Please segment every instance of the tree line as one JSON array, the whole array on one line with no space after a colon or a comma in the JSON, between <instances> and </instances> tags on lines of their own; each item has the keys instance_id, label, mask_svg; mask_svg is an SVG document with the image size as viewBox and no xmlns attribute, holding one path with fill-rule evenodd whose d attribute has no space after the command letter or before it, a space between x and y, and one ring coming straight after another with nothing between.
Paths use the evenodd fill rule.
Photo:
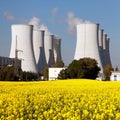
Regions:
<instances>
[{"instance_id":1,"label":"tree line","mask_svg":"<svg viewBox=\"0 0 120 120\"><path fill-rule=\"evenodd\" d=\"M5 65L1 66L0 67L0 81L28 81L37 80L37 79L39 75L40 74L30 72L22 71L20 67L15 65L11 66Z\"/></svg>"},{"instance_id":2,"label":"tree line","mask_svg":"<svg viewBox=\"0 0 120 120\"><path fill-rule=\"evenodd\" d=\"M96 60L91 58L83 58L79 60L74 60L70 63L66 69L61 70L59 76L58 74L58 79L74 79L79 78L92 79L96 79L98 76L100 72L100 67L98 67L98 64ZM6 65L2 65L4 66L0 66L0 81L33 81L44 80L48 80L48 67L46 66L43 71L42 73L35 73L22 71L22 69L17 65L10 66ZM104 73L104 80L110 80L111 71L113 70L112 66L108 64L108 65L105 66L103 71ZM63 61L58 61L51 67L64 67L64 65ZM43 79L41 79L41 76L43 76Z\"/></svg>"},{"instance_id":3,"label":"tree line","mask_svg":"<svg viewBox=\"0 0 120 120\"><path fill-rule=\"evenodd\" d=\"M89 79L94 79L98 78L105 81L109 81L110 79L111 71L112 73L113 69L111 65L109 64L106 65L103 70L103 73L100 73L100 69L101 70L99 66L98 68L98 64L96 60L91 58L84 58L77 60L73 60L66 69L61 70L60 74L58 75L58 79L74 79L78 78L76 79L80 78Z\"/></svg>"},{"instance_id":4,"label":"tree line","mask_svg":"<svg viewBox=\"0 0 120 120\"><path fill-rule=\"evenodd\" d=\"M22 71L21 67L17 64L13 64L15 65L4 65L0 66L0 81L37 81L44 80L48 80L48 68L47 65L41 73L35 73L28 71L29 72L23 71ZM55 67L64 66L64 65L63 61L58 61L51 67ZM42 77L43 75L43 79Z\"/></svg>"}]
</instances>

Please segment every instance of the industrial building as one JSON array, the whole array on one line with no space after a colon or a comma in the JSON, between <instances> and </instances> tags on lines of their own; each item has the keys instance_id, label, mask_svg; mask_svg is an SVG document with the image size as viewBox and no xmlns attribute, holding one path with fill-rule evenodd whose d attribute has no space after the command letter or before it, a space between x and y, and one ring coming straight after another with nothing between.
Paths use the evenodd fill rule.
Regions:
<instances>
[{"instance_id":1,"label":"industrial building","mask_svg":"<svg viewBox=\"0 0 120 120\"><path fill-rule=\"evenodd\" d=\"M101 73L103 73L103 69L107 64L111 64L109 49L109 43L110 39L104 31L103 29L100 29L99 24L89 23L82 23L77 25L77 39L75 52L74 59L79 60L80 58L84 58L87 57L95 59L98 63L98 65L101 69Z\"/></svg>"},{"instance_id":2,"label":"industrial building","mask_svg":"<svg viewBox=\"0 0 120 120\"><path fill-rule=\"evenodd\" d=\"M0 56L0 66L1 66L5 65L12 66L16 63L16 59L15 58L11 58L5 57ZM20 67L21 65L21 60L17 60L17 63Z\"/></svg>"},{"instance_id":3,"label":"industrial building","mask_svg":"<svg viewBox=\"0 0 120 120\"><path fill-rule=\"evenodd\" d=\"M110 78L111 81L120 81L120 71L112 71Z\"/></svg>"},{"instance_id":4,"label":"industrial building","mask_svg":"<svg viewBox=\"0 0 120 120\"><path fill-rule=\"evenodd\" d=\"M61 70L65 70L67 68L63 67L61 68L49 68L49 71L48 69L49 73L48 77L50 77L47 79L52 80L57 80L58 78L58 76Z\"/></svg>"},{"instance_id":5,"label":"industrial building","mask_svg":"<svg viewBox=\"0 0 120 120\"><path fill-rule=\"evenodd\" d=\"M11 26L12 37L11 44L10 54L9 57L11 58L15 58L16 56L16 52L14 51L17 51L17 58L21 60L21 67L23 71L29 71L37 73L38 72L42 72L44 68L44 67L48 66L49 67L53 65L56 61L60 61L62 60L61 55L61 48L58 47L61 47L61 39L55 39L59 37L56 37L56 35L53 35L49 34L45 31L38 29L34 29L34 26L32 25L18 24L16 24Z\"/></svg>"}]
</instances>

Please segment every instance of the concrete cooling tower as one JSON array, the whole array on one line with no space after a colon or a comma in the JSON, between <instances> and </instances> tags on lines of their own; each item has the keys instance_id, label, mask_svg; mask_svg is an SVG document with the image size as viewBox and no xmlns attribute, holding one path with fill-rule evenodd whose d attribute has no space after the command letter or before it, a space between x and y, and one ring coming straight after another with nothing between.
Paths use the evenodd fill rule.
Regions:
<instances>
[{"instance_id":1,"label":"concrete cooling tower","mask_svg":"<svg viewBox=\"0 0 120 120\"><path fill-rule=\"evenodd\" d=\"M108 64L111 64L110 54L109 49L110 38L107 38L106 42L107 40L106 44L107 43L106 49L107 47L106 51L107 61Z\"/></svg>"},{"instance_id":2,"label":"concrete cooling tower","mask_svg":"<svg viewBox=\"0 0 120 120\"><path fill-rule=\"evenodd\" d=\"M99 25L98 24L90 23L85 23L77 25L77 40L75 54L74 59L80 60L78 59L86 57L92 58L97 60L95 61L97 61L99 66L101 69L101 73L103 73L103 68L108 64L112 65L111 64L109 48L109 44L110 40L107 35L104 31L103 29L99 29Z\"/></svg>"},{"instance_id":3,"label":"concrete cooling tower","mask_svg":"<svg viewBox=\"0 0 120 120\"><path fill-rule=\"evenodd\" d=\"M101 69L101 73L103 70L103 69L100 56L99 51L98 40L99 26L98 24L88 23L85 23L77 25L77 40L75 54L74 59L79 60L80 58L89 57L97 60L99 66Z\"/></svg>"},{"instance_id":4,"label":"concrete cooling tower","mask_svg":"<svg viewBox=\"0 0 120 120\"><path fill-rule=\"evenodd\" d=\"M106 35L103 31L103 38L102 42L103 40L102 52L102 56L101 60L102 60L103 67L105 67L106 63L106 61L105 51L106 47L106 41L105 43L107 35L107 33Z\"/></svg>"},{"instance_id":5,"label":"concrete cooling tower","mask_svg":"<svg viewBox=\"0 0 120 120\"><path fill-rule=\"evenodd\" d=\"M15 54L16 48L18 52L17 53L18 59L21 59L22 60L21 65L22 70L25 71L29 71L37 73L36 61L35 60L33 48L33 26L31 25L24 25L20 24L22 25L13 25L11 26L12 34L12 40L10 54L10 58L15 58ZM16 47L17 45L17 49Z\"/></svg>"},{"instance_id":6,"label":"concrete cooling tower","mask_svg":"<svg viewBox=\"0 0 120 120\"><path fill-rule=\"evenodd\" d=\"M58 36L54 36L54 42L53 46L54 50L54 56L55 62L60 61L62 60L61 55L61 40Z\"/></svg>"},{"instance_id":7,"label":"concrete cooling tower","mask_svg":"<svg viewBox=\"0 0 120 120\"><path fill-rule=\"evenodd\" d=\"M45 33L45 39L44 43L45 47L45 53L47 65L50 67L55 63L53 49L53 35L51 35L47 33Z\"/></svg>"},{"instance_id":8,"label":"concrete cooling tower","mask_svg":"<svg viewBox=\"0 0 120 120\"><path fill-rule=\"evenodd\" d=\"M99 36L98 34L99 38L98 37L99 41L99 44L98 42L99 45L98 44L99 47L99 52L101 60L101 62L104 69L104 60L105 62L104 57L103 42L103 38L104 30L103 29L99 29Z\"/></svg>"},{"instance_id":9,"label":"concrete cooling tower","mask_svg":"<svg viewBox=\"0 0 120 120\"><path fill-rule=\"evenodd\" d=\"M110 55L109 50L109 46L110 38L108 38L107 34L104 34L103 37L103 54L104 54L103 58L105 58L104 61L104 68L107 64L111 64Z\"/></svg>"},{"instance_id":10,"label":"concrete cooling tower","mask_svg":"<svg viewBox=\"0 0 120 120\"><path fill-rule=\"evenodd\" d=\"M42 72L44 68L46 65L46 61L44 47L44 31L35 29L33 31L33 45L35 58L37 66L38 72Z\"/></svg>"},{"instance_id":11,"label":"concrete cooling tower","mask_svg":"<svg viewBox=\"0 0 120 120\"><path fill-rule=\"evenodd\" d=\"M37 73L37 72L41 73L45 67L51 67L56 61L61 60L61 40L60 38L50 34L43 30L38 29L34 29L33 25L28 25L18 24L16 25L12 25L11 27L12 39L11 41L10 58L16 58L21 59L21 67L23 71L33 72Z\"/></svg>"},{"instance_id":12,"label":"concrete cooling tower","mask_svg":"<svg viewBox=\"0 0 120 120\"><path fill-rule=\"evenodd\" d=\"M99 39L98 37L99 41L98 39L99 43L99 46L102 50L103 48L103 34L104 30L103 29L99 29Z\"/></svg>"},{"instance_id":13,"label":"concrete cooling tower","mask_svg":"<svg viewBox=\"0 0 120 120\"><path fill-rule=\"evenodd\" d=\"M110 38L108 38L107 34L103 31L105 30L99 30L99 50L102 64L103 68L108 64L112 65L111 64L110 55L109 50L109 46Z\"/></svg>"}]
</instances>

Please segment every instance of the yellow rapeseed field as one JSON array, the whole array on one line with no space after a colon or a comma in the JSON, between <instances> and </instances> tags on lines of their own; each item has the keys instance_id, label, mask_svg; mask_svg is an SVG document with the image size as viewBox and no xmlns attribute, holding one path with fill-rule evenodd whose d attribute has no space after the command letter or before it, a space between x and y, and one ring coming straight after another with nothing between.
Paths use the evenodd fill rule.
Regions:
<instances>
[{"instance_id":1,"label":"yellow rapeseed field","mask_svg":"<svg viewBox=\"0 0 120 120\"><path fill-rule=\"evenodd\" d=\"M33 82L0 82L0 120L120 120L120 82L107 82L88 80L60 80L55 81Z\"/></svg>"}]
</instances>

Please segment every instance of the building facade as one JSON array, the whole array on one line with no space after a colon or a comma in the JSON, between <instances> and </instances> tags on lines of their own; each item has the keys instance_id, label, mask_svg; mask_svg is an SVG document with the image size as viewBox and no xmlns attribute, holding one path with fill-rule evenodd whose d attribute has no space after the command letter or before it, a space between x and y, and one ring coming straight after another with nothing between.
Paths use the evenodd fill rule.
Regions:
<instances>
[{"instance_id":1,"label":"building facade","mask_svg":"<svg viewBox=\"0 0 120 120\"><path fill-rule=\"evenodd\" d=\"M13 58L4 57L0 56L0 66L6 65L11 66L13 66L15 63L17 61ZM21 60L17 60L18 65L21 67Z\"/></svg>"},{"instance_id":2,"label":"building facade","mask_svg":"<svg viewBox=\"0 0 120 120\"><path fill-rule=\"evenodd\" d=\"M120 71L112 71L110 78L111 81L120 81Z\"/></svg>"},{"instance_id":3,"label":"building facade","mask_svg":"<svg viewBox=\"0 0 120 120\"><path fill-rule=\"evenodd\" d=\"M57 80L58 78L58 76L61 70L65 69L65 67L61 68L49 68L48 70L49 76L48 74L49 80Z\"/></svg>"}]
</instances>

